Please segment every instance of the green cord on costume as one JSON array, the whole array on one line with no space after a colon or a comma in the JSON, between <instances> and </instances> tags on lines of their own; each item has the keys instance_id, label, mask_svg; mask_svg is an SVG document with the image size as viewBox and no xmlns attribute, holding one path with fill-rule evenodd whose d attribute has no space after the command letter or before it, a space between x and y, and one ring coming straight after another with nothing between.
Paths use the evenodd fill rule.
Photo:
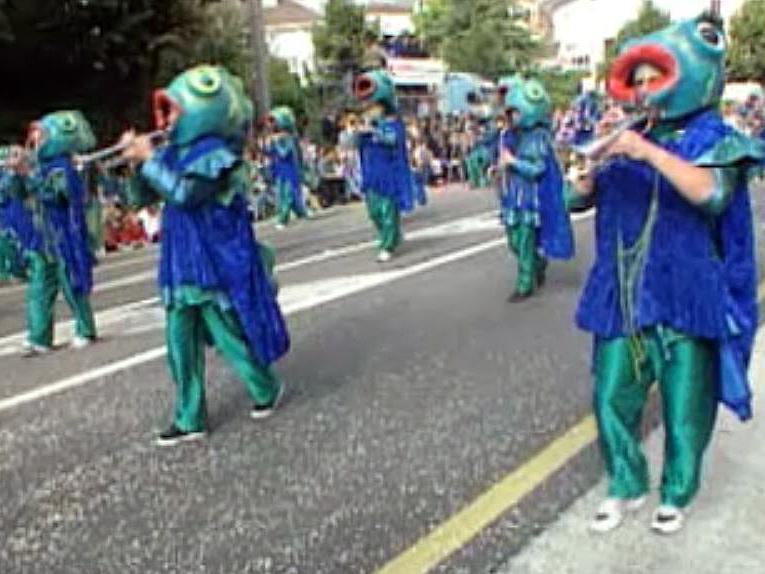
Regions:
<instances>
[{"instance_id":1,"label":"green cord on costume","mask_svg":"<svg viewBox=\"0 0 765 574\"><path fill-rule=\"evenodd\" d=\"M626 331L632 347L636 374L640 373L641 367L646 357L644 341L641 340L641 336L635 323L637 291L644 271L658 213L658 196L660 179L657 172L655 179L647 220L634 246L626 247L621 232L618 241L618 252L617 256L621 311Z\"/></svg>"}]
</instances>

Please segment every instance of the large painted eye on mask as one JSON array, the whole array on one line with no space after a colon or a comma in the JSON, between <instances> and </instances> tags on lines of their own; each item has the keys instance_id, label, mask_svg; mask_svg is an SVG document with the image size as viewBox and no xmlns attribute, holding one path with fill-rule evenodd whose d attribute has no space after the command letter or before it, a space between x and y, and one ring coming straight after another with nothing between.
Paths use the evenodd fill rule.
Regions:
<instances>
[{"instance_id":1,"label":"large painted eye on mask","mask_svg":"<svg viewBox=\"0 0 765 574\"><path fill-rule=\"evenodd\" d=\"M720 50L724 50L726 47L726 43L724 35L719 28L710 22L706 22L702 21L697 24L696 30L698 35L706 44L715 49Z\"/></svg>"},{"instance_id":2,"label":"large painted eye on mask","mask_svg":"<svg viewBox=\"0 0 765 574\"><path fill-rule=\"evenodd\" d=\"M220 74L214 68L200 68L191 72L188 81L192 90L199 95L204 96L210 96L215 94L221 89L222 81Z\"/></svg>"},{"instance_id":3,"label":"large painted eye on mask","mask_svg":"<svg viewBox=\"0 0 765 574\"><path fill-rule=\"evenodd\" d=\"M525 90L525 94L527 98L531 101L536 102L540 101L544 99L545 95L544 91L541 86L535 83L531 83L526 86Z\"/></svg>"},{"instance_id":4,"label":"large painted eye on mask","mask_svg":"<svg viewBox=\"0 0 765 574\"><path fill-rule=\"evenodd\" d=\"M62 115L59 119L58 124L59 129L63 132L67 133L71 133L77 131L78 127L78 123L76 118L71 114L66 113Z\"/></svg>"}]
</instances>

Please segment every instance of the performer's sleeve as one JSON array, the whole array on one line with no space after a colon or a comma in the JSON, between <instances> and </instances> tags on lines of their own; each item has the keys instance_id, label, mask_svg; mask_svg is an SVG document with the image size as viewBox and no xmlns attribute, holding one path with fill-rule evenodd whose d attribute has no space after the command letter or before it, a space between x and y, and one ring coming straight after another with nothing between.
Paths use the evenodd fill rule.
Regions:
<instances>
[{"instance_id":1,"label":"performer's sleeve","mask_svg":"<svg viewBox=\"0 0 765 574\"><path fill-rule=\"evenodd\" d=\"M198 204L218 194L221 189L219 181L194 174L183 175L164 166L158 159L152 158L143 164L140 170L140 175L148 185L166 201L172 204L190 206Z\"/></svg>"},{"instance_id":2,"label":"performer's sleeve","mask_svg":"<svg viewBox=\"0 0 765 574\"><path fill-rule=\"evenodd\" d=\"M546 170L548 147L542 138L537 138L530 147L532 148L521 157L517 157L515 161L509 166L511 170L526 179L535 180L543 176Z\"/></svg>"},{"instance_id":3,"label":"performer's sleeve","mask_svg":"<svg viewBox=\"0 0 765 574\"><path fill-rule=\"evenodd\" d=\"M724 212L741 183L746 181L751 168L761 163L765 158L765 146L762 142L744 135L738 132L732 131L717 142L713 147L693 162L696 167L710 168L714 173L715 187L711 196L700 208L711 215L719 215Z\"/></svg>"}]
</instances>

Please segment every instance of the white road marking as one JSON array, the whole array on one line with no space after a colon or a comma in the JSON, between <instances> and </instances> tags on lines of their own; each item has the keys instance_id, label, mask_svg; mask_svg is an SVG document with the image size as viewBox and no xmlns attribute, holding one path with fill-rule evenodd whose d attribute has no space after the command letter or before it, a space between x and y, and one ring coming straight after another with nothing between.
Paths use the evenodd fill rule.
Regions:
<instances>
[{"instance_id":1,"label":"white road marking","mask_svg":"<svg viewBox=\"0 0 765 574\"><path fill-rule=\"evenodd\" d=\"M421 273L480 254L504 244L506 240L502 238L485 242L401 269L394 269L371 274L321 281L311 286L295 286L291 292L286 288L282 299L285 314L290 315L313 308L388 283ZM43 399L99 380L114 374L163 357L167 350L162 346L138 354L131 357L107 364L91 370L68 377L53 383L0 400L0 412L12 409L25 404Z\"/></svg>"}]
</instances>

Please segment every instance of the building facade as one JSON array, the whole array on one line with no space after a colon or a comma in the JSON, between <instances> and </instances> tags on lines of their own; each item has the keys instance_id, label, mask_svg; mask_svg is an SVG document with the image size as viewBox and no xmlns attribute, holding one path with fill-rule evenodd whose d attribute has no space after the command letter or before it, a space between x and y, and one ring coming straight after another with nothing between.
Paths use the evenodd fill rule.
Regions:
<instances>
[{"instance_id":1,"label":"building facade","mask_svg":"<svg viewBox=\"0 0 765 574\"><path fill-rule=\"evenodd\" d=\"M552 25L552 38L555 54L553 63L567 69L574 69L588 72L594 79L599 64L604 61L606 46L615 39L620 29L628 22L636 17L644 0L541 0L540 9L546 13ZM713 0L653 0L658 7L669 12L673 20L692 17L711 7ZM728 20L746 0L722 0L720 4L722 15Z\"/></svg>"}]
</instances>

